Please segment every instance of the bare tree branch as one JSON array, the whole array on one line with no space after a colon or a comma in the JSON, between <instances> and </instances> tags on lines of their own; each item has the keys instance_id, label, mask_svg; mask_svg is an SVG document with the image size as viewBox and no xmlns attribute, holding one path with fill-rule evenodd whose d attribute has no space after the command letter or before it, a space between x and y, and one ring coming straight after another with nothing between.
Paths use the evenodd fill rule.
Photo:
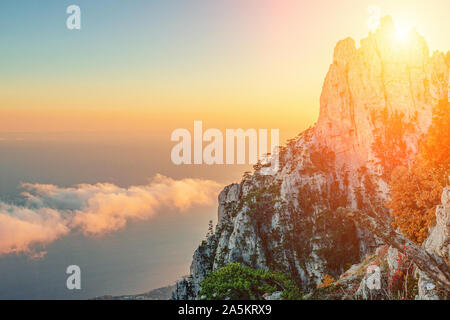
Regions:
<instances>
[{"instance_id":1,"label":"bare tree branch","mask_svg":"<svg viewBox=\"0 0 450 320\"><path fill-rule=\"evenodd\" d=\"M342 214L354 220L359 226L368 230L380 238L387 244L397 249L407 255L416 265L420 269L431 279L435 281L435 284L450 293L450 267L448 266L443 258L418 246L401 234L396 232L392 227L387 220L383 220L381 217L372 215L362 211L349 208L339 208L338 211Z\"/></svg>"}]
</instances>

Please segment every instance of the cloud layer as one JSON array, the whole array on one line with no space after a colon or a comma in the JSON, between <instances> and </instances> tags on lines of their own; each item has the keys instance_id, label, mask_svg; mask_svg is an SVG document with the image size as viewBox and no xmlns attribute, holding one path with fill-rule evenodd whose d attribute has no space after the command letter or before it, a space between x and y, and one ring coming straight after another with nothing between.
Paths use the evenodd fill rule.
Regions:
<instances>
[{"instance_id":1,"label":"cloud layer","mask_svg":"<svg viewBox=\"0 0 450 320\"><path fill-rule=\"evenodd\" d=\"M61 188L55 185L33 184L26 183L21 186L26 190L22 194L25 198L25 205L21 206L13 205L0 202L0 255L11 253L27 253L34 257L42 256L43 252L37 254L34 248L38 246L42 247L67 234L72 230L80 232L87 236L99 236L124 228L129 220L145 220L164 209L175 209L179 211L183 211L196 206L212 205L221 186L212 180L190 179L175 180L161 175L156 175L148 185L123 188L110 183L82 184L67 188Z\"/></svg>"},{"instance_id":2,"label":"cloud layer","mask_svg":"<svg viewBox=\"0 0 450 320\"><path fill-rule=\"evenodd\" d=\"M61 216L59 212L53 209L45 208L34 210L27 208L10 205L0 202L0 255L10 253L27 253L35 255L31 248L33 244L47 244L68 233L69 229L66 222Z\"/></svg>"}]
</instances>

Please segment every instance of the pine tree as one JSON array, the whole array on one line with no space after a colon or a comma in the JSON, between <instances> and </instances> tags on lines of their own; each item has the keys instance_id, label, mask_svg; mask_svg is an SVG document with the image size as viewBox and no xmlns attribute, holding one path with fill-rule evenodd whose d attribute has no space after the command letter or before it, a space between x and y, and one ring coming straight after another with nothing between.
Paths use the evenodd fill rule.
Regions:
<instances>
[{"instance_id":1,"label":"pine tree","mask_svg":"<svg viewBox=\"0 0 450 320\"><path fill-rule=\"evenodd\" d=\"M206 237L207 239L210 235L211 237L214 233L213 221L211 220L209 220L208 227L208 231Z\"/></svg>"}]
</instances>

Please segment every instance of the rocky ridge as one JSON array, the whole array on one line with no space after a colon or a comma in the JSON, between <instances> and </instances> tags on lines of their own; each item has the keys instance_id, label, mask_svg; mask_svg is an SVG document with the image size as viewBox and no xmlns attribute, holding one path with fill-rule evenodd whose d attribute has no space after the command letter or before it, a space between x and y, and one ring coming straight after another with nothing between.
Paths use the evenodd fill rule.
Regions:
<instances>
[{"instance_id":1,"label":"rocky ridge","mask_svg":"<svg viewBox=\"0 0 450 320\"><path fill-rule=\"evenodd\" d=\"M214 233L204 240L194 254L189 276L179 281L173 294L173 299L198 299L201 282L207 274L228 263L237 262L254 267L281 271L290 275L304 292L312 292L327 274L344 283L351 283L356 289L339 298L355 297L370 298L376 295L358 289L365 275L361 270L373 259L384 260L388 270L394 269L396 249L385 247L379 239L358 227L353 221L339 214L336 208L345 207L372 211L388 220L388 213L382 204L390 197L387 180L393 165L407 164L417 152L419 141L427 131L432 119L433 106L441 99L448 96L450 54L435 52L430 57L424 37L413 31L404 43L394 38L394 25L390 17L384 17L376 32L361 40L360 47L356 49L355 40L348 38L338 42L334 51L333 60L324 82L320 102L320 116L315 126L305 131L279 149L280 170L272 175L261 175L262 164L255 165L253 174L245 174L240 183L226 186L219 196L218 222ZM437 243L442 244L443 228L431 233L426 245L438 251ZM445 221L436 225L448 224L448 210ZM419 290L418 297L424 298L425 294ZM343 274L359 276L349 278Z\"/></svg>"}]
</instances>

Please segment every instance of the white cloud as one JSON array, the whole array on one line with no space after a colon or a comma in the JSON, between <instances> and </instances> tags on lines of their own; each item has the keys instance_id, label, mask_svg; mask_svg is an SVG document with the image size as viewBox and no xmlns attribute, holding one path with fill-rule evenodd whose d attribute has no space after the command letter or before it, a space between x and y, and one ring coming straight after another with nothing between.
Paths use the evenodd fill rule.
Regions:
<instances>
[{"instance_id":1,"label":"white cloud","mask_svg":"<svg viewBox=\"0 0 450 320\"><path fill-rule=\"evenodd\" d=\"M68 233L69 229L66 221L57 210L47 208L43 208L34 210L28 208L10 205L0 202L0 255L10 253L28 253L34 256L33 245L45 245Z\"/></svg>"},{"instance_id":2,"label":"white cloud","mask_svg":"<svg viewBox=\"0 0 450 320\"><path fill-rule=\"evenodd\" d=\"M33 247L37 245L45 245L68 233L72 230L78 231L88 236L98 236L124 228L129 220L146 220L164 209L175 209L179 211L184 211L195 206L213 205L221 186L212 180L190 179L175 180L161 175L157 175L146 185L123 188L110 183L82 184L67 188L63 188L53 185L27 183L22 185L25 191L21 194L27 199L24 206L10 205L0 202L0 255L11 253L27 253L38 258L42 253L33 253Z\"/></svg>"}]
</instances>

